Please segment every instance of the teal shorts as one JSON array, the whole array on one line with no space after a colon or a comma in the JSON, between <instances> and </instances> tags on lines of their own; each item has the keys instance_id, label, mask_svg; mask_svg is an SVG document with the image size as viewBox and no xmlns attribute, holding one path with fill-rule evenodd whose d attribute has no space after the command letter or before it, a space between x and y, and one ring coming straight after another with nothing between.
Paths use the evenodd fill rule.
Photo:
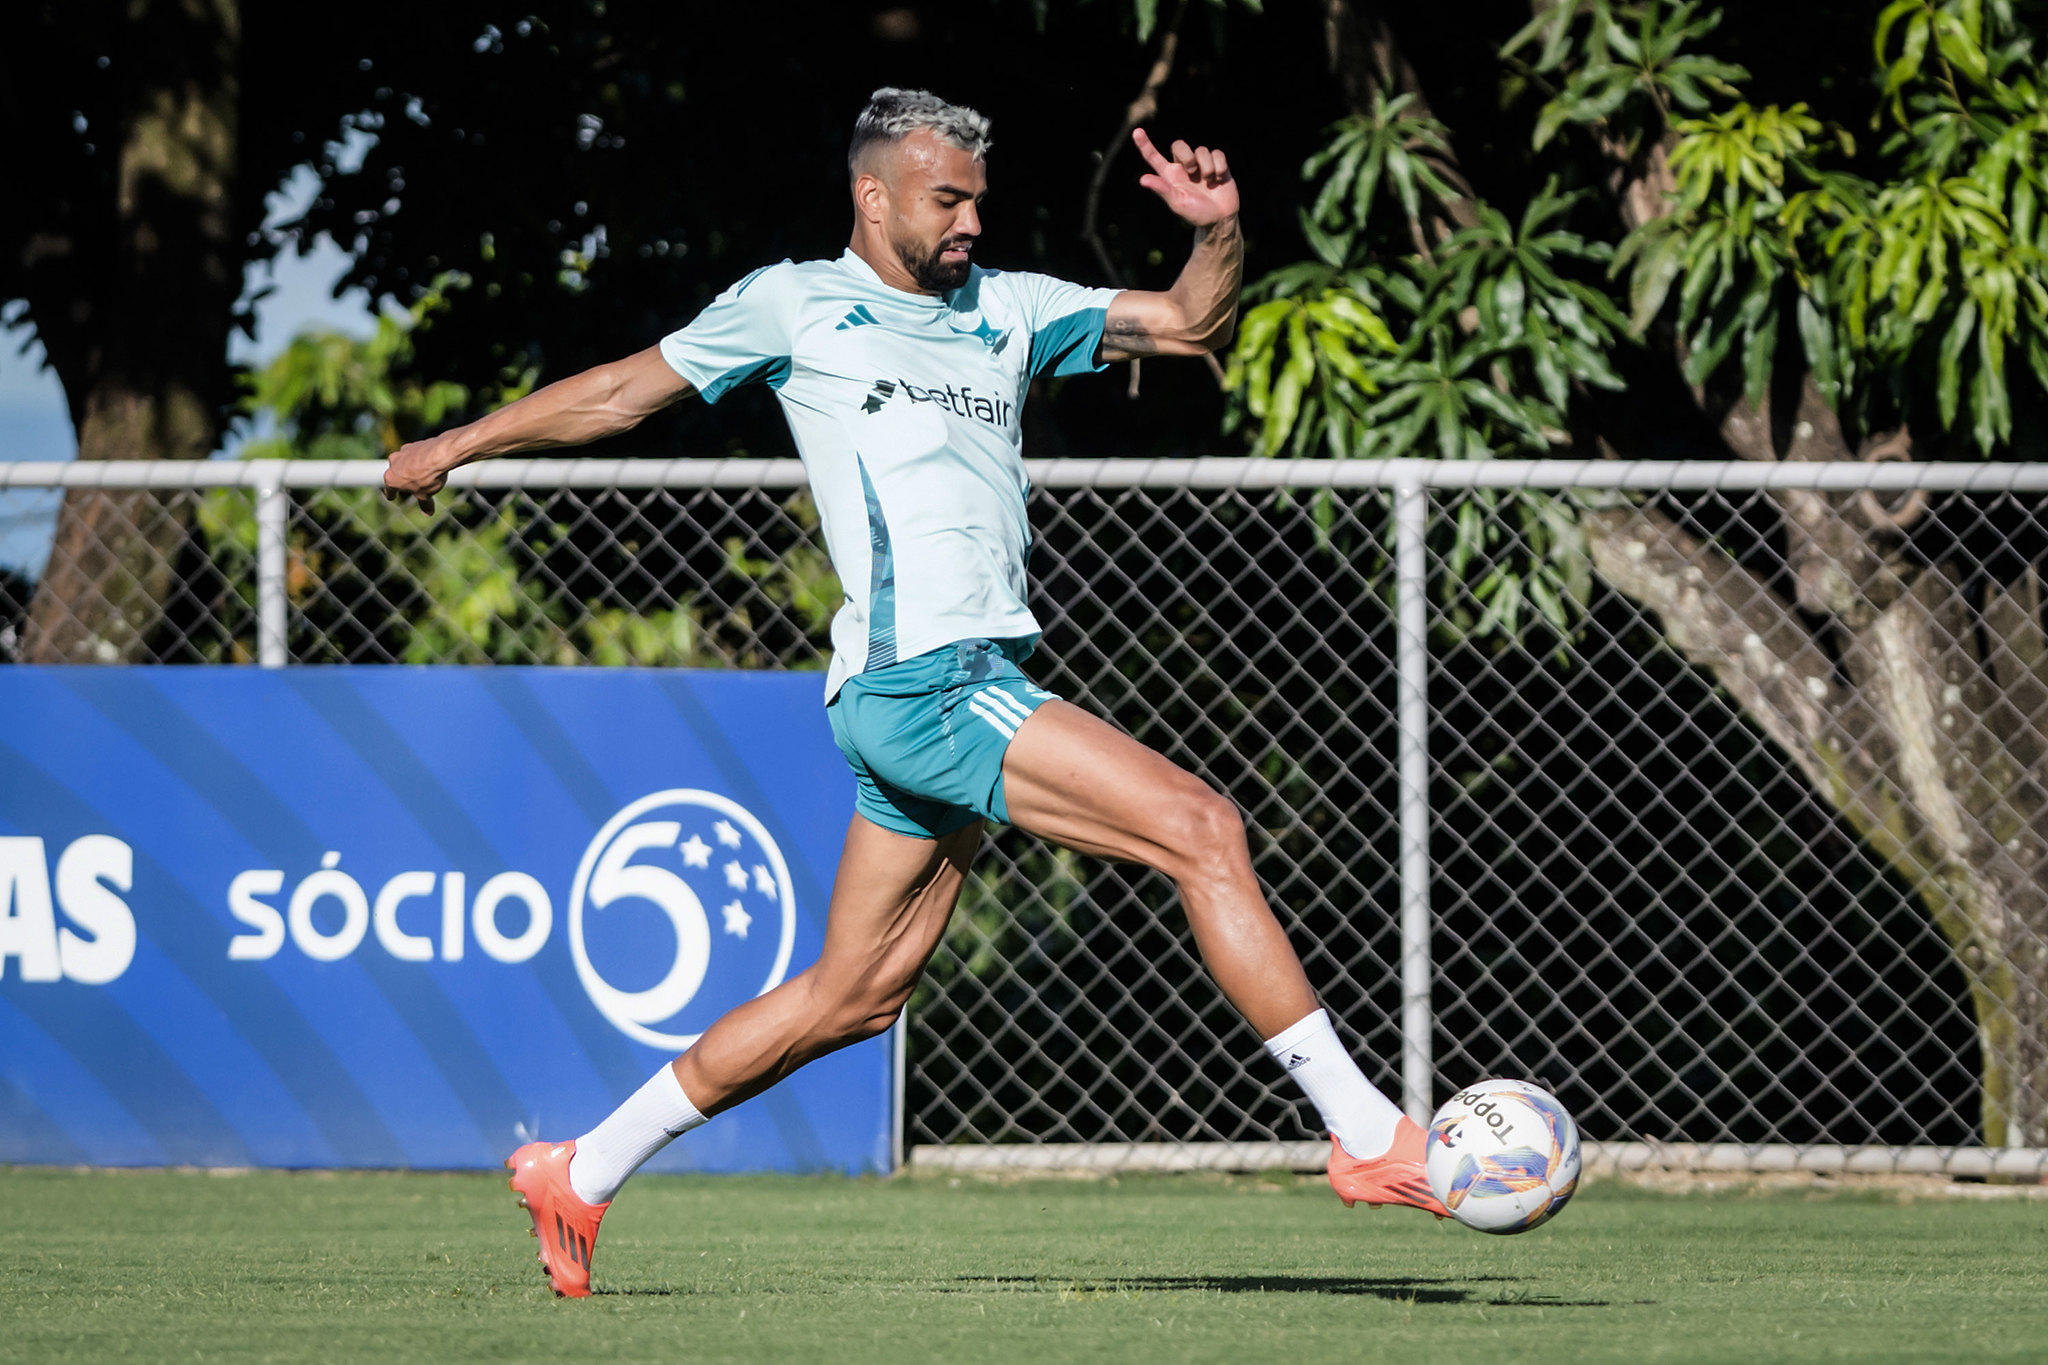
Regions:
<instances>
[{"instance_id":1,"label":"teal shorts","mask_svg":"<svg viewBox=\"0 0 2048 1365\"><path fill-rule=\"evenodd\" d=\"M857 812L880 827L912 838L937 839L984 817L1009 824L1003 789L1002 763L1009 744L1022 720L1055 695L1033 685L1020 669L1036 640L966 640L848 679L827 707L834 738L858 778Z\"/></svg>"}]
</instances>

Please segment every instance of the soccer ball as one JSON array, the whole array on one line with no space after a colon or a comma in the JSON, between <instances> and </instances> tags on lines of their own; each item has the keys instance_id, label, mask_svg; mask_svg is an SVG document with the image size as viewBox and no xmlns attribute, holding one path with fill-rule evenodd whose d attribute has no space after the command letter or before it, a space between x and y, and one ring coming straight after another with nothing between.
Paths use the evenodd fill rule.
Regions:
<instances>
[{"instance_id":1,"label":"soccer ball","mask_svg":"<svg viewBox=\"0 0 2048 1365\"><path fill-rule=\"evenodd\" d=\"M1510 1234L1530 1230L1552 1217L1573 1195L1580 1172L1580 1143L1575 1121L1552 1094L1530 1083L1506 1079L1483 1080L1458 1092L1436 1112L1427 1134L1426 1169L1430 1188L1460 1223L1487 1233Z\"/></svg>"}]
</instances>

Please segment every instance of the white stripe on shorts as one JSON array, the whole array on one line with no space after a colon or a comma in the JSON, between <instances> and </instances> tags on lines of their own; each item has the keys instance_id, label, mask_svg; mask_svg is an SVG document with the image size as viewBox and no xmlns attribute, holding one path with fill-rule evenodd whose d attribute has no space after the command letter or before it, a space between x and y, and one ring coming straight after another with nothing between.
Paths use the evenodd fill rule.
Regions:
<instances>
[{"instance_id":1,"label":"white stripe on shorts","mask_svg":"<svg viewBox=\"0 0 2048 1365\"><path fill-rule=\"evenodd\" d=\"M1012 695L999 689L991 688L975 694L997 704L998 712L1007 714L1015 724L1020 724L1032 713Z\"/></svg>"},{"instance_id":2,"label":"white stripe on shorts","mask_svg":"<svg viewBox=\"0 0 2048 1365\"><path fill-rule=\"evenodd\" d=\"M1000 716L983 702L986 693L977 693L969 699L968 706L1008 739L1013 739L1015 734L1015 724Z\"/></svg>"}]
</instances>

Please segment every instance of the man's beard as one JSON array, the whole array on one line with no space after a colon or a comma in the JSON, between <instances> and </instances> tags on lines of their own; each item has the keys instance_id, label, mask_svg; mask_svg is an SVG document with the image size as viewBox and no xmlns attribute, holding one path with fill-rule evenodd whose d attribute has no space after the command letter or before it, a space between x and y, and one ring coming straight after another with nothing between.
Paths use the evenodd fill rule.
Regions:
<instances>
[{"instance_id":1,"label":"man's beard","mask_svg":"<svg viewBox=\"0 0 2048 1365\"><path fill-rule=\"evenodd\" d=\"M920 289L940 293L950 292L963 286L969 279L972 258L955 263L945 262L941 257L947 249L958 248L972 252L972 238L950 237L940 241L927 253L921 252L916 244L896 244L896 250L902 263L911 274Z\"/></svg>"}]
</instances>

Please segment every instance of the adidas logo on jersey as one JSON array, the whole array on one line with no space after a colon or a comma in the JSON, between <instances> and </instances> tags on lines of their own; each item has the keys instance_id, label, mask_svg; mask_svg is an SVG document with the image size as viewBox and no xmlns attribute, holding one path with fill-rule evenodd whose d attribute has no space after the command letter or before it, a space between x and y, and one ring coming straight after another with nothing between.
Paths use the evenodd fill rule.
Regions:
<instances>
[{"instance_id":1,"label":"adidas logo on jersey","mask_svg":"<svg viewBox=\"0 0 2048 1365\"><path fill-rule=\"evenodd\" d=\"M835 328L835 330L845 330L879 322L867 309L866 305L856 305Z\"/></svg>"},{"instance_id":2,"label":"adidas logo on jersey","mask_svg":"<svg viewBox=\"0 0 2048 1365\"><path fill-rule=\"evenodd\" d=\"M900 391L911 403L932 402L947 412L981 421L1000 428L1008 428L1016 409L1010 401L976 396L969 387L921 388L899 379L895 381L877 380L862 405L862 413L875 414Z\"/></svg>"}]
</instances>

